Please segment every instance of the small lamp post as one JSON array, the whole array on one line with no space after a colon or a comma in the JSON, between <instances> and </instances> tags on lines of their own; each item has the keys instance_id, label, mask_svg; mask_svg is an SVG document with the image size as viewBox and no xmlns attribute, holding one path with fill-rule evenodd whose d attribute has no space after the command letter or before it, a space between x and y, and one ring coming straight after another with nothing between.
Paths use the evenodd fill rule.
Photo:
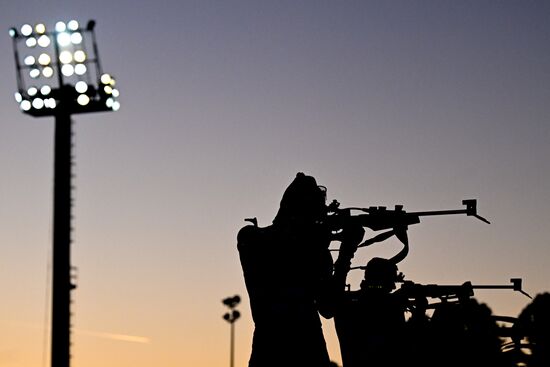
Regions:
<instances>
[{"instance_id":1,"label":"small lamp post","mask_svg":"<svg viewBox=\"0 0 550 367\"><path fill-rule=\"evenodd\" d=\"M51 367L70 367L70 317L71 291L76 287L71 276L70 248L71 240L72 199L71 194L73 173L72 140L72 114L109 111L117 111L120 107L118 100L119 92L115 85L115 79L101 70L94 30L96 21L90 20L84 28L75 19L68 22L59 21L49 30L44 23L27 24L9 29L9 34L12 38L17 80L17 90L15 98L22 112L34 117L55 116L54 165L53 242L52 309L51 334Z\"/></svg>"},{"instance_id":2,"label":"small lamp post","mask_svg":"<svg viewBox=\"0 0 550 367\"><path fill-rule=\"evenodd\" d=\"M234 324L240 317L240 312L234 308L239 304L241 300L240 296L236 295L235 296L226 298L222 300L222 303L228 307L231 310L223 315L223 319L230 323L230 367L234 367Z\"/></svg>"}]
</instances>

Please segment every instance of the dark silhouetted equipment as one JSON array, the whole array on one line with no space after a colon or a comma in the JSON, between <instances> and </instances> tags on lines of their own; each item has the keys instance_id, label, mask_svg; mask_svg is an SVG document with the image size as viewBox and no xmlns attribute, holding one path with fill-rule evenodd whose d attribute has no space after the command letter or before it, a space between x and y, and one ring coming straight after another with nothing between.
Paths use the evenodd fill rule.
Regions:
<instances>
[{"instance_id":1,"label":"dark silhouetted equipment","mask_svg":"<svg viewBox=\"0 0 550 367\"><path fill-rule=\"evenodd\" d=\"M395 292L405 298L412 299L417 299L421 297L437 299L444 302L455 300L463 300L474 296L474 289L509 289L520 292L530 298L532 297L522 289L522 279L518 278L513 278L509 281L513 284L507 285L474 285L469 281L459 285L418 284L408 280L404 281L400 288ZM427 309L436 307L428 305Z\"/></svg>"},{"instance_id":2,"label":"dark silhouetted equipment","mask_svg":"<svg viewBox=\"0 0 550 367\"><path fill-rule=\"evenodd\" d=\"M433 211L413 212L405 212L402 205L396 205L394 210L390 210L383 206L375 206L367 208L354 207L346 208L339 208L340 203L334 199L327 209L327 214L326 221L334 231L340 230L345 224L350 222L361 225L375 231L386 229L401 228L405 228L410 225L420 223L420 217L427 216L434 216L464 214L468 216L473 216L490 225L490 222L477 214L477 202L474 198L461 201L466 207L465 209ZM359 211L365 213L352 215L352 211Z\"/></svg>"},{"instance_id":3,"label":"dark silhouetted equipment","mask_svg":"<svg viewBox=\"0 0 550 367\"><path fill-rule=\"evenodd\" d=\"M34 117L55 116L54 167L53 244L51 359L51 367L70 367L70 314L71 292L76 286L71 279L70 245L71 239L72 199L71 195L73 172L72 140L73 136L71 114L111 111L119 110L120 105L117 99L119 92L115 87L115 79L103 72L100 65L94 30L95 21L89 21L87 28L82 28L75 19L68 22L57 22L50 31L42 22L34 25L25 24L19 28L10 28L9 33L13 42L18 90L15 94L15 98L22 112Z\"/></svg>"}]
</instances>

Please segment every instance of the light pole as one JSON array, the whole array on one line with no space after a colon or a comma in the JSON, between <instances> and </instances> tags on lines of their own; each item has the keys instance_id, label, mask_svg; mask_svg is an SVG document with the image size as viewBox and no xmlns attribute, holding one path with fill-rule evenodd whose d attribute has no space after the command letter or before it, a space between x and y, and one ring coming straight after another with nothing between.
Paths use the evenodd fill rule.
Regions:
<instances>
[{"instance_id":1,"label":"light pole","mask_svg":"<svg viewBox=\"0 0 550 367\"><path fill-rule=\"evenodd\" d=\"M71 194L73 173L72 138L72 114L111 111L116 111L121 107L117 99L119 93L115 86L115 79L101 70L94 31L95 21L90 20L84 29L75 19L66 23L59 20L51 31L42 22L34 25L25 24L18 28L10 28L9 33L12 38L18 90L14 95L23 113L36 117L55 116L54 157L53 239L52 311L51 330L51 367L70 367L71 290L77 287L71 280L71 239L72 199Z\"/></svg>"},{"instance_id":2,"label":"light pole","mask_svg":"<svg viewBox=\"0 0 550 367\"><path fill-rule=\"evenodd\" d=\"M234 367L234 339L235 335L234 328L234 324L240 317L240 312L234 308L241 302L240 296L236 295L235 296L226 298L222 300L222 303L228 307L229 307L230 311L224 314L223 318L230 323L230 367Z\"/></svg>"}]
</instances>

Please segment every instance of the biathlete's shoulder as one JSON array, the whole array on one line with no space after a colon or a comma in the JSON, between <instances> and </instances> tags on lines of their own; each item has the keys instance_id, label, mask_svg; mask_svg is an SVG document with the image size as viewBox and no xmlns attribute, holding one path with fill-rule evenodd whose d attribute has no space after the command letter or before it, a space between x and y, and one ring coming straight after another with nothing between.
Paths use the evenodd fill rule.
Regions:
<instances>
[{"instance_id":1,"label":"biathlete's shoulder","mask_svg":"<svg viewBox=\"0 0 550 367\"><path fill-rule=\"evenodd\" d=\"M259 227L255 225L246 225L240 229L237 235L237 242L239 246L244 246L256 244L265 241L267 235L270 231L270 227Z\"/></svg>"}]
</instances>

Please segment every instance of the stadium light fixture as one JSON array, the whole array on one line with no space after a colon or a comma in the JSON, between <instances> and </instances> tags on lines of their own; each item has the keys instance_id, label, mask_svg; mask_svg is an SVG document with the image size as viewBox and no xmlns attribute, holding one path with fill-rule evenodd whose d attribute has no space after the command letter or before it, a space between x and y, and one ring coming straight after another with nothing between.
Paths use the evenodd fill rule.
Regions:
<instances>
[{"instance_id":1,"label":"stadium light fixture","mask_svg":"<svg viewBox=\"0 0 550 367\"><path fill-rule=\"evenodd\" d=\"M9 29L9 34L13 41L13 45L17 76L17 91L14 96L22 112L36 117L45 116L55 116L61 110L66 114L72 114L109 111L116 111L120 108L119 95L115 79L112 75L104 73L101 68L95 36L95 21L91 20L84 28L75 19L67 22L59 21L49 29L44 23L27 24ZM76 86L82 81L88 86L84 92ZM45 89L49 93L42 93Z\"/></svg>"},{"instance_id":2,"label":"stadium light fixture","mask_svg":"<svg viewBox=\"0 0 550 367\"><path fill-rule=\"evenodd\" d=\"M15 99L23 113L36 117L55 116L54 169L53 239L51 346L51 367L70 367L71 292L76 286L71 264L72 200L71 194L73 174L72 135L73 137L71 115L82 113L110 111L117 111L120 107L119 94L114 77L102 71L98 54L95 36L95 21L91 20L84 29L75 19L68 22L60 21L50 28L43 23L27 24L9 29L9 34L12 39L16 70L17 88Z\"/></svg>"}]
</instances>

